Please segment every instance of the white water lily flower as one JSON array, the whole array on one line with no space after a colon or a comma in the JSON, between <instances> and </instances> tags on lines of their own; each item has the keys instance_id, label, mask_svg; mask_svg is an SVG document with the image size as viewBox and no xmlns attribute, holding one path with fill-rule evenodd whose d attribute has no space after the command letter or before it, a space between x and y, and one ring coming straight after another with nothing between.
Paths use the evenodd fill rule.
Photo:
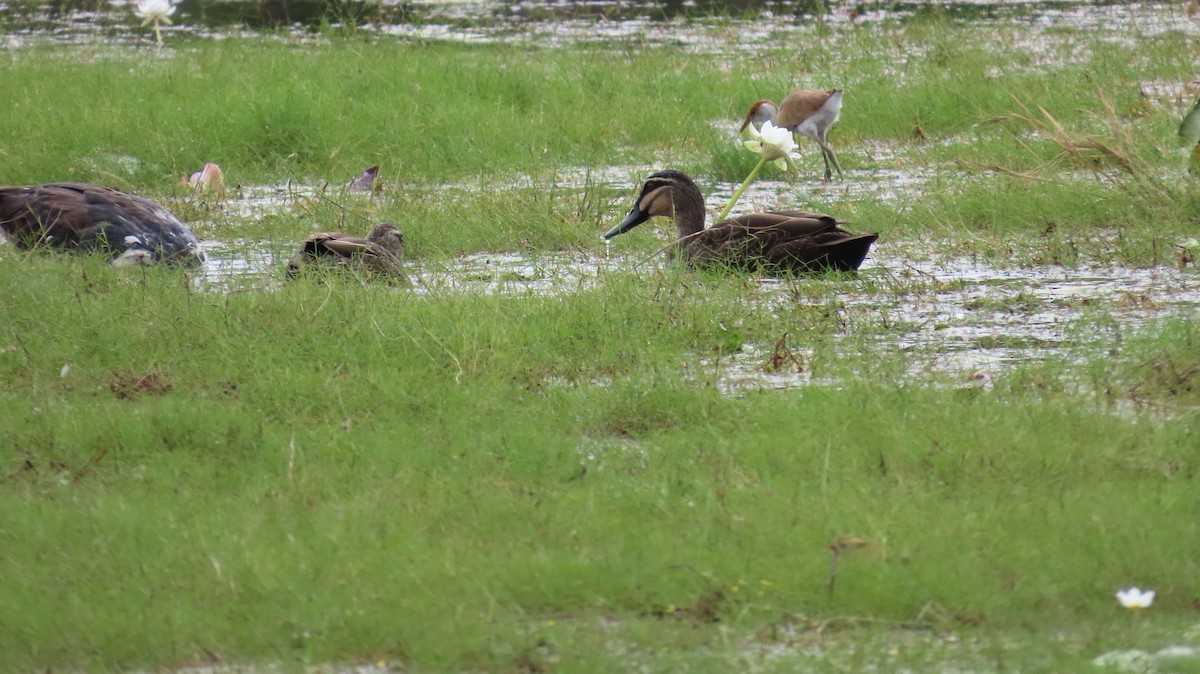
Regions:
<instances>
[{"instance_id":1,"label":"white water lily flower","mask_svg":"<svg viewBox=\"0 0 1200 674\"><path fill-rule=\"evenodd\" d=\"M1121 605L1128 609L1135 610L1149 607L1152 603L1156 593L1152 590L1143 591L1135 586L1127 589L1118 591L1116 596Z\"/></svg>"},{"instance_id":2,"label":"white water lily flower","mask_svg":"<svg viewBox=\"0 0 1200 674\"><path fill-rule=\"evenodd\" d=\"M765 160L774 162L778 168L786 170L799 159L798 148L791 131L785 128L778 127L768 120L763 123L761 129L754 129L752 124L746 127L746 135L751 139L743 141L743 146L754 152L762 154Z\"/></svg>"},{"instance_id":3,"label":"white water lily flower","mask_svg":"<svg viewBox=\"0 0 1200 674\"><path fill-rule=\"evenodd\" d=\"M162 40L160 27L162 23L171 24L170 15L174 14L175 9L170 0L140 0L135 10L138 15L144 17L142 26L152 23L158 48L162 49Z\"/></svg>"},{"instance_id":4,"label":"white water lily flower","mask_svg":"<svg viewBox=\"0 0 1200 674\"><path fill-rule=\"evenodd\" d=\"M171 3L169 0L141 0L137 5L135 13L144 18L142 25L144 26L154 22L155 24L162 23L171 24L170 16L174 14L176 8Z\"/></svg>"}]
</instances>

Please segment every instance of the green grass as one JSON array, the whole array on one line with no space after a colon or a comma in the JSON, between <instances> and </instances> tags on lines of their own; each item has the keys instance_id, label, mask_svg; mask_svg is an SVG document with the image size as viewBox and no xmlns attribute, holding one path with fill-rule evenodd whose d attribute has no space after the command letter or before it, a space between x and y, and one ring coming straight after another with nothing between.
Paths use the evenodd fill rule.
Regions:
<instances>
[{"instance_id":1,"label":"green grass","mask_svg":"<svg viewBox=\"0 0 1200 674\"><path fill-rule=\"evenodd\" d=\"M696 359L722 344L720 326L737 324L752 340L819 330L824 321L810 311L747 315L741 280L711 278L653 302L654 279L613 273L598 288L537 300L490 296L425 296L384 288L297 282L279 291L199 296L168 271L116 276L93 260L7 259L3 372L4 478L1 574L13 584L0 603L0 646L12 668L174 666L216 654L229 661L389 660L432 671L475 666L509 669L541 638L556 646L564 670L618 668L630 658L663 664L697 646L731 657L714 628L725 624L737 643L755 643L764 631L842 618L1021 639L1066 625L1069 637L1094 646L1153 644L1191 621L1195 595L1194 415L1138 424L1066 391L1026 386L1031 379L1056 381L1062 370L1033 368L981 396L906 384L903 354L820 351L822 371L855 385L729 398L715 391ZM1134 581L1159 590L1151 627L1132 643L1110 592ZM1182 368L1195 367L1194 328L1179 327L1119 358L1135 381L1143 354L1163 350ZM871 546L846 554L832 599L826 592L830 542L839 535L861 535ZM609 651L593 626L604 619L633 653ZM1155 398L1172 407L1174 391ZM902 629L882 643L907 640Z\"/></svg>"},{"instance_id":2,"label":"green grass","mask_svg":"<svg viewBox=\"0 0 1200 674\"><path fill-rule=\"evenodd\" d=\"M5 249L0 261L0 598L0 671L171 669L215 660L237 664L385 663L412 672L457 671L1082 671L1103 651L1190 643L1200 593L1196 493L1200 331L1187 316L1127 324L1118 307L1098 304L1069 323L1059 357L1006 369L990 390L962 390L947 373L922 374L936 347L881 348L881 338L936 329L877 308L891 299L938 298L944 287L893 271L762 284L748 278L615 266L548 296L366 286L348 278L249 283L228 293L202 292L172 269L118 273L96 260ZM833 46L716 59L672 49L470 46L324 34L318 47L273 39L179 40L161 58L123 47L25 48L0 54L0 77L13 98L1 111L0 184L79 178L156 195L207 238L287 256L304 233L390 220L402 225L410 259L434 271L461 253L602 251L598 237L629 205L633 187L558 178L583 166L674 165L710 184L740 180L753 161L714 120L731 127L750 101L804 84L845 84L849 98L833 139L847 169L929 169L928 191L821 204L813 147L786 206L818 206L929 255L979 255L1023 265L1175 264L1171 244L1196 232L1198 194L1169 147L1179 116L1165 106L1142 106L1137 83L1193 76L1186 38L1171 34L1103 45L1085 33L1047 36L1056 55L1089 50L1090 59L1042 68L1013 26L984 30L924 16L906 24L849 31ZM220 162L232 184L338 183L379 162L387 185L378 200L303 196L264 218L243 218L230 203L183 194L176 181L208 160ZM1049 111L1071 132L1112 140L1140 172L1103 182L1074 158L1046 165L1061 149L1009 115L1021 111L1009 95ZM752 346L769 348L785 334L815 382L789 391L720 392L721 370ZM976 299L963 309L1031 315L1045 308L1033 295ZM1157 590L1159 599L1141 615L1120 610L1112 592L1131 583ZM620 238L620 253L640 260L663 243L648 233ZM842 535L866 541L841 553L830 593L831 546Z\"/></svg>"}]
</instances>

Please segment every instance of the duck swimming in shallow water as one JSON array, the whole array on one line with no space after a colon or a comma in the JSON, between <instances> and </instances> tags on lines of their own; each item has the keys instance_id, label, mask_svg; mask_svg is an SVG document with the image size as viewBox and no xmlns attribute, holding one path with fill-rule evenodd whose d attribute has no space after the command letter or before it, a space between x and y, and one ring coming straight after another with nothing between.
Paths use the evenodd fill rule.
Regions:
<instances>
[{"instance_id":1,"label":"duck swimming in shallow water","mask_svg":"<svg viewBox=\"0 0 1200 674\"><path fill-rule=\"evenodd\" d=\"M339 233L319 233L309 236L303 243L300 251L288 264L287 275L293 279L304 270L313 267L342 267L364 271L368 277L376 275L395 281L409 282L402 268L403 250L403 235L393 224L383 223L374 227L365 239Z\"/></svg>"},{"instance_id":2,"label":"duck swimming in shallow water","mask_svg":"<svg viewBox=\"0 0 1200 674\"><path fill-rule=\"evenodd\" d=\"M704 229L704 199L694 182L684 173L673 169L652 174L647 178L633 207L625 218L603 236L606 240L628 231L654 216L673 217L676 223L680 252L689 265L696 267L724 267L742 270L762 270L768 273L795 271L853 271L858 269L878 235L873 233L856 235L841 229L838 221L830 216L791 211L758 212L734 217Z\"/></svg>"},{"instance_id":3,"label":"duck swimming in shallow water","mask_svg":"<svg viewBox=\"0 0 1200 674\"><path fill-rule=\"evenodd\" d=\"M145 198L86 183L54 183L34 186L0 187L0 229L20 248L48 247L76 251L96 251L109 255L114 266L161 262L180 265L201 265L205 256L194 233L166 209Z\"/></svg>"}]
</instances>

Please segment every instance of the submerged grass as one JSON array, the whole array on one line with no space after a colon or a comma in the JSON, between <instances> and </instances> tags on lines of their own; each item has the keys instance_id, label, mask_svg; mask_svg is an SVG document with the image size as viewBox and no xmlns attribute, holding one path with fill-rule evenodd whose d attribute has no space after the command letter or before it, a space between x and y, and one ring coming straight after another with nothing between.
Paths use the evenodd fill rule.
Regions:
<instances>
[{"instance_id":1,"label":"submerged grass","mask_svg":"<svg viewBox=\"0 0 1200 674\"><path fill-rule=\"evenodd\" d=\"M1185 642L1200 593L1196 493L1199 381L1195 321L1182 317L1131 328L1100 306L1071 325L1064 358L1026 363L978 389L911 375L933 347L881 350L880 334L919 330L907 318L846 303L850 294L937 296L931 282L889 272L785 280L770 291L752 279L612 265L549 296L372 287L341 277L207 293L171 269L119 273L92 259L4 251L0 259L0 477L0 669L169 669L197 663L388 663L408 671L845 671L888 670L1079 671L1102 651ZM300 237L319 228L363 232L376 220L402 226L410 257L430 265L467 252L599 250L598 236L629 203L631 189L578 167L672 165L691 171L707 184L741 180L753 159L732 145L733 126L751 100L828 77L850 91L834 144L851 175L884 166L933 171L927 191L837 204L855 228L1023 264L1173 264L1172 241L1195 232L1198 195L1161 144L1179 122L1164 102L1142 107L1137 82L1192 76L1179 36L1137 37L1132 47L1068 33L1050 41L1051 57L1018 38L1022 28L987 29L923 20L845 32L840 42L723 60L669 49L480 47L352 36L299 45L271 39L173 42L179 51L20 49L0 54L0 75L14 98L1 112L0 184L82 178L158 196L207 238L286 255ZM1071 134L1097 134L1097 87L1148 182L1105 183L1060 163L1024 179L1063 148L996 119L1021 102L1047 110ZM233 185L342 183L371 163L381 163L386 188L376 200L307 191L250 220L230 202L181 194L176 180L208 160L220 162ZM730 356L759 352L766 371L782 345L814 379L803 390L721 392ZM1132 583L1158 591L1154 607L1138 616L1121 612L1111 593ZM1038 298L1017 293L966 307L1025 315L1039 310ZM808 148L812 175L798 175L787 208L828 196L809 193L820 159ZM638 260L663 244L645 235L621 243Z\"/></svg>"}]
</instances>

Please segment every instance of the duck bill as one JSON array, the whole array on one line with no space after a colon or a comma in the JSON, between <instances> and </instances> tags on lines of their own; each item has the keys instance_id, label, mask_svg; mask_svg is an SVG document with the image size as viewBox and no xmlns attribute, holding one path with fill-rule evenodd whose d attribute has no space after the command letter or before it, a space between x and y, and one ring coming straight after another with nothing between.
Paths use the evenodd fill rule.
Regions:
<instances>
[{"instance_id":1,"label":"duck bill","mask_svg":"<svg viewBox=\"0 0 1200 674\"><path fill-rule=\"evenodd\" d=\"M638 204L635 204L631 210L623 220L611 229L604 235L603 239L610 239L620 234L622 234L645 222L651 214L640 209Z\"/></svg>"}]
</instances>

